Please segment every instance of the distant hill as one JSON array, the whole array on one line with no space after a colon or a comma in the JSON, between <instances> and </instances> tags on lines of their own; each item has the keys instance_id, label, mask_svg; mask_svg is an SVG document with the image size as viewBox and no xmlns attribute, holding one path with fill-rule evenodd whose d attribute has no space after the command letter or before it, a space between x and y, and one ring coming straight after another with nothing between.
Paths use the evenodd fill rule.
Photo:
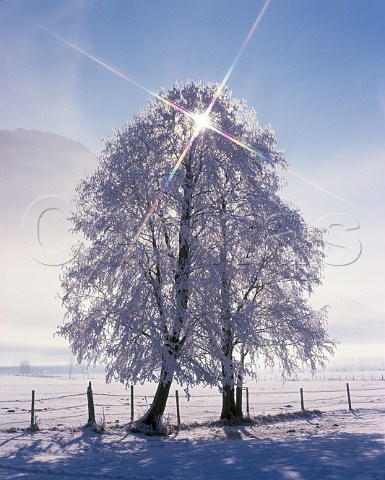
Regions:
<instances>
[{"instance_id":1,"label":"distant hill","mask_svg":"<svg viewBox=\"0 0 385 480\"><path fill-rule=\"evenodd\" d=\"M52 337L63 316L59 300L55 299L59 286L60 267L52 267L70 259L70 243L68 234L70 201L80 180L95 169L98 163L96 156L82 144L57 134L33 130L18 129L14 131L0 129L0 235L1 239L0 260L2 271L0 278L0 365L18 365L26 357L32 365L68 363L69 351L65 341Z\"/></svg>"},{"instance_id":2,"label":"distant hill","mask_svg":"<svg viewBox=\"0 0 385 480\"><path fill-rule=\"evenodd\" d=\"M8 207L2 210L2 217L7 211L10 217L19 208L25 209L31 201L45 194L58 194L72 197L74 190L80 179L84 177L86 173L90 173L97 165L97 158L84 145L57 134L32 130L18 129L14 131L6 130L0 130L0 197L2 201L2 205Z\"/></svg>"}]
</instances>

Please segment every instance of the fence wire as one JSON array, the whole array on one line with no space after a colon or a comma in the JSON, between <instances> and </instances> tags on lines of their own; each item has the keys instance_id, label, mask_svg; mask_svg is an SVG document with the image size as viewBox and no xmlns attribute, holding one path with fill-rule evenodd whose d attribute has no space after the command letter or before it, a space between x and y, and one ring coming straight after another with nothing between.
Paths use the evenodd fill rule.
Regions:
<instances>
[{"instance_id":1,"label":"fence wire","mask_svg":"<svg viewBox=\"0 0 385 480\"><path fill-rule=\"evenodd\" d=\"M46 394L40 398L36 392L34 413L36 422L44 427L53 428L63 425L72 426L75 419L85 424L88 420L88 403L72 403L80 397L87 397L86 387L84 392L61 395ZM132 406L134 410L134 419L139 418L149 407L154 399L154 395L145 395L134 391L133 404L130 391L122 394L99 392L93 392L95 414L96 418L104 416L108 423L130 422L132 418ZM243 412L249 411L254 415L265 413L286 412L297 411L301 409L300 396L299 390L262 390L258 387L248 388L249 404L243 387ZM222 395L219 391L217 394L191 394L179 396L179 408L182 421L185 411L188 421L202 421L219 417ZM305 410L348 409L348 398L345 386L338 389L324 390L303 389L304 401ZM0 421L0 430L22 426L27 428L31 419L31 397L24 399L0 399ZM385 387L350 388L350 393L352 409L365 405L385 407ZM165 417L173 421L177 420L177 399L171 394L165 412ZM106 401L97 402L98 397ZM73 414L65 415L72 410Z\"/></svg>"}]
</instances>

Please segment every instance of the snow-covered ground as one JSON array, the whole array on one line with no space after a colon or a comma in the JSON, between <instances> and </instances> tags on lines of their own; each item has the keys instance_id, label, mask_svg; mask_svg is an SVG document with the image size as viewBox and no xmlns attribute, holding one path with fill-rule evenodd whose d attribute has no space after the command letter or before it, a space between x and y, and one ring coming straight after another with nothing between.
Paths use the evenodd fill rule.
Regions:
<instances>
[{"instance_id":1,"label":"snow-covered ground","mask_svg":"<svg viewBox=\"0 0 385 480\"><path fill-rule=\"evenodd\" d=\"M220 413L220 394L214 389L195 388L190 391L191 397L189 402L180 386L179 391L182 428L176 429L175 396L170 397L166 417L171 433L164 437L151 437L129 433L125 427L130 419L130 391L118 384L105 385L102 376L68 378L64 376L48 377L0 376L0 479L25 478L37 479L76 478L130 478L255 479L384 479L385 383L380 372L351 373L343 372L314 377L302 375L295 381L283 381L273 375L261 375L259 381L248 383L251 416L261 416L256 425L226 426L214 423ZM106 432L99 434L84 426L87 420L87 406L86 389L91 379L97 420L101 424L104 409ZM137 419L151 401L154 385L137 385L134 390L134 414ZM31 392L34 388L36 397L36 413L41 431L29 432ZM302 418L291 417L290 413L300 410L300 388L303 388L305 408L309 410L319 409L322 413ZM349 382L353 411L348 410L346 386ZM279 421L267 421L266 415L284 413Z\"/></svg>"}]
</instances>

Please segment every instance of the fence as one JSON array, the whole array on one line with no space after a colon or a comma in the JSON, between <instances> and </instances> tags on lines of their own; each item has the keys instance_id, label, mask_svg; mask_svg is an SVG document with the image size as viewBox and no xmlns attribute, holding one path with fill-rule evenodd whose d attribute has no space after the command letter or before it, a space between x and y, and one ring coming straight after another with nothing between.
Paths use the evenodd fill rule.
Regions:
<instances>
[{"instance_id":1,"label":"fence","mask_svg":"<svg viewBox=\"0 0 385 480\"><path fill-rule=\"evenodd\" d=\"M106 423L118 425L128 423L139 418L149 407L154 397L150 395L143 395L132 385L128 392L118 394L93 391L91 381L83 392L65 395L39 396L39 391L33 390L31 396L24 395L25 398L0 400L0 429L36 427L43 428L56 428L80 425L97 422L102 415L106 419ZM261 390L256 386L243 388L243 412L251 416L310 410L328 411L376 407L384 408L385 387L377 385L352 387L348 382L331 389L321 390L307 388L271 389ZM213 395L180 395L177 389L169 398L165 416L172 423L202 422L219 419L221 403L220 392Z\"/></svg>"}]
</instances>

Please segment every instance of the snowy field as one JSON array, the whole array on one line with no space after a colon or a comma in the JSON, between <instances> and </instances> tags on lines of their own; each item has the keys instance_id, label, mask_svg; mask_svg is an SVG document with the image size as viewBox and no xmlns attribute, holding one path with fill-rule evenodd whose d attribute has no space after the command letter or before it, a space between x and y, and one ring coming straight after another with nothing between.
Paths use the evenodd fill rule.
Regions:
<instances>
[{"instance_id":1,"label":"snowy field","mask_svg":"<svg viewBox=\"0 0 385 480\"><path fill-rule=\"evenodd\" d=\"M76 478L204 479L208 478L257 479L384 479L385 383L382 372L326 373L314 377L302 373L296 380L284 381L272 374L260 375L258 382L248 382L249 408L251 417L259 417L255 425L225 426L214 423L220 415L220 395L216 389L202 388L191 389L189 401L182 387L174 385L165 416L170 435L162 437L147 437L128 432L126 427L131 417L131 390L119 384L105 385L103 376L76 376L70 379L66 376L35 377L31 376L0 376L0 479L25 478L37 479ZM151 402L155 385L136 385L134 389L134 419L139 418ZM86 390L90 380L92 385L97 423L102 424L104 415L105 433L99 434L84 426L88 419ZM30 432L31 390L35 390L35 412L40 431ZM322 413L301 418L290 415L301 410L300 388L303 389L305 410L318 410ZM175 388L179 389L181 428L177 428ZM352 411L348 409L346 382L350 388ZM271 416L279 417L272 421Z\"/></svg>"}]
</instances>

